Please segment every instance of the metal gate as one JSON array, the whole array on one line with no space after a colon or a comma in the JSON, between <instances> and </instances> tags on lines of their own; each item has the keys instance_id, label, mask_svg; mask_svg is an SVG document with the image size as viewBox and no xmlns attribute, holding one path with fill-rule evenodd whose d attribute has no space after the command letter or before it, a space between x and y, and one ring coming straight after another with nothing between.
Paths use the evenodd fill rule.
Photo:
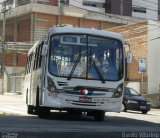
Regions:
<instances>
[{"instance_id":1,"label":"metal gate","mask_svg":"<svg viewBox=\"0 0 160 138\"><path fill-rule=\"evenodd\" d=\"M12 93L22 93L23 78L23 76L10 76L8 77L7 92Z\"/></svg>"}]
</instances>

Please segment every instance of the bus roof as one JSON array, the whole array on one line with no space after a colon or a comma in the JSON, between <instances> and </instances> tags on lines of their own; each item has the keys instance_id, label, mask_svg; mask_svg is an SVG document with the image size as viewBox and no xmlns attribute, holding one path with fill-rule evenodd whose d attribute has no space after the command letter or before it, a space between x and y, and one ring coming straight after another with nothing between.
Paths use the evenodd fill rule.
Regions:
<instances>
[{"instance_id":1,"label":"bus roof","mask_svg":"<svg viewBox=\"0 0 160 138\"><path fill-rule=\"evenodd\" d=\"M50 36L51 35L59 33L69 33L84 34L88 34L102 36L112 38L117 39L121 41L123 41L123 36L121 34L117 33L115 33L107 31L94 29L84 28L73 27L67 26L63 26L65 27L53 27L49 29Z\"/></svg>"},{"instance_id":2,"label":"bus roof","mask_svg":"<svg viewBox=\"0 0 160 138\"><path fill-rule=\"evenodd\" d=\"M123 42L123 36L121 34L107 31L94 29L85 28L81 28L68 26L63 26L65 27L54 27L50 28L48 32L47 32L50 36L56 34L61 34L65 33L68 34L66 33L70 34L72 33L79 34L87 34L99 36L111 38L117 39ZM33 44L35 45L29 50L28 55L33 51L38 43L40 43L41 40L40 40L35 43L37 44Z\"/></svg>"}]
</instances>

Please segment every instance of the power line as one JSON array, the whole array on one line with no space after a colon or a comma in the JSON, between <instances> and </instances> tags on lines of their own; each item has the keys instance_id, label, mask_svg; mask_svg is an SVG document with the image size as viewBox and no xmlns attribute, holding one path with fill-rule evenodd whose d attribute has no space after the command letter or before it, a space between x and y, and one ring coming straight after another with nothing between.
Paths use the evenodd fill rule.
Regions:
<instances>
[{"instance_id":1,"label":"power line","mask_svg":"<svg viewBox=\"0 0 160 138\"><path fill-rule=\"evenodd\" d=\"M145 2L151 3L156 5L158 4L147 0L141 0L143 1L147 1ZM157 1L159 0L155 0Z\"/></svg>"}]
</instances>

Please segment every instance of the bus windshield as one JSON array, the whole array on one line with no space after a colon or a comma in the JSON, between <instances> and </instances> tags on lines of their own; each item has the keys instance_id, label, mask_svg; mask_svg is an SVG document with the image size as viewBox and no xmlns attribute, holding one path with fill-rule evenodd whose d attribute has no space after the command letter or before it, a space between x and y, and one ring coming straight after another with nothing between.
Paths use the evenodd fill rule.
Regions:
<instances>
[{"instance_id":1,"label":"bus windshield","mask_svg":"<svg viewBox=\"0 0 160 138\"><path fill-rule=\"evenodd\" d=\"M123 75L123 49L122 42L118 40L114 39L97 36L86 35L72 34L65 34L61 35L53 35L51 38L50 46L49 63L49 71L52 75L60 77L67 77L68 79L75 78L91 79L95 80L99 80L103 81L108 80L116 81L122 79Z\"/></svg>"}]
</instances>

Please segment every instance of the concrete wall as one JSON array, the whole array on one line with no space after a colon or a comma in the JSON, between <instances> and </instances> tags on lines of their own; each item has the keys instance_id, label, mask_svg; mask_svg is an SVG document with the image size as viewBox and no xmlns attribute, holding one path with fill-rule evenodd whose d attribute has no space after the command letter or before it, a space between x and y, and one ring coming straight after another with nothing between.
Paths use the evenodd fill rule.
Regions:
<instances>
[{"instance_id":1,"label":"concrete wall","mask_svg":"<svg viewBox=\"0 0 160 138\"><path fill-rule=\"evenodd\" d=\"M145 95L143 96L150 101L153 108L154 107L160 107L160 96L157 92L156 94L151 94L147 95L149 94Z\"/></svg>"},{"instance_id":2,"label":"concrete wall","mask_svg":"<svg viewBox=\"0 0 160 138\"><path fill-rule=\"evenodd\" d=\"M150 19L154 20L158 20L158 0L153 0L155 1L151 0L145 1L140 0L142 1L138 0L132 0L132 7L142 8L140 7L146 8L146 13L134 12L132 10L132 16L137 17Z\"/></svg>"},{"instance_id":3,"label":"concrete wall","mask_svg":"<svg viewBox=\"0 0 160 138\"><path fill-rule=\"evenodd\" d=\"M83 0L77 0L79 1L73 0L69 0L69 5L72 6L73 6L85 9L92 11L99 12L103 12L103 13L106 11L104 10L106 9L97 7L85 6L83 4ZM105 0L86 0L89 1L101 3L105 3Z\"/></svg>"},{"instance_id":4,"label":"concrete wall","mask_svg":"<svg viewBox=\"0 0 160 138\"><path fill-rule=\"evenodd\" d=\"M6 67L6 69L4 75L4 92L7 93L22 93L22 91L23 77L25 70L25 68L23 67L13 67L15 68L11 67Z\"/></svg>"},{"instance_id":5,"label":"concrete wall","mask_svg":"<svg viewBox=\"0 0 160 138\"><path fill-rule=\"evenodd\" d=\"M0 94L2 94L2 78L0 78Z\"/></svg>"},{"instance_id":6,"label":"concrete wall","mask_svg":"<svg viewBox=\"0 0 160 138\"><path fill-rule=\"evenodd\" d=\"M152 21L147 22L151 25L148 26L148 93L151 94L160 93L160 27L159 29L160 23L153 21Z\"/></svg>"}]
</instances>

